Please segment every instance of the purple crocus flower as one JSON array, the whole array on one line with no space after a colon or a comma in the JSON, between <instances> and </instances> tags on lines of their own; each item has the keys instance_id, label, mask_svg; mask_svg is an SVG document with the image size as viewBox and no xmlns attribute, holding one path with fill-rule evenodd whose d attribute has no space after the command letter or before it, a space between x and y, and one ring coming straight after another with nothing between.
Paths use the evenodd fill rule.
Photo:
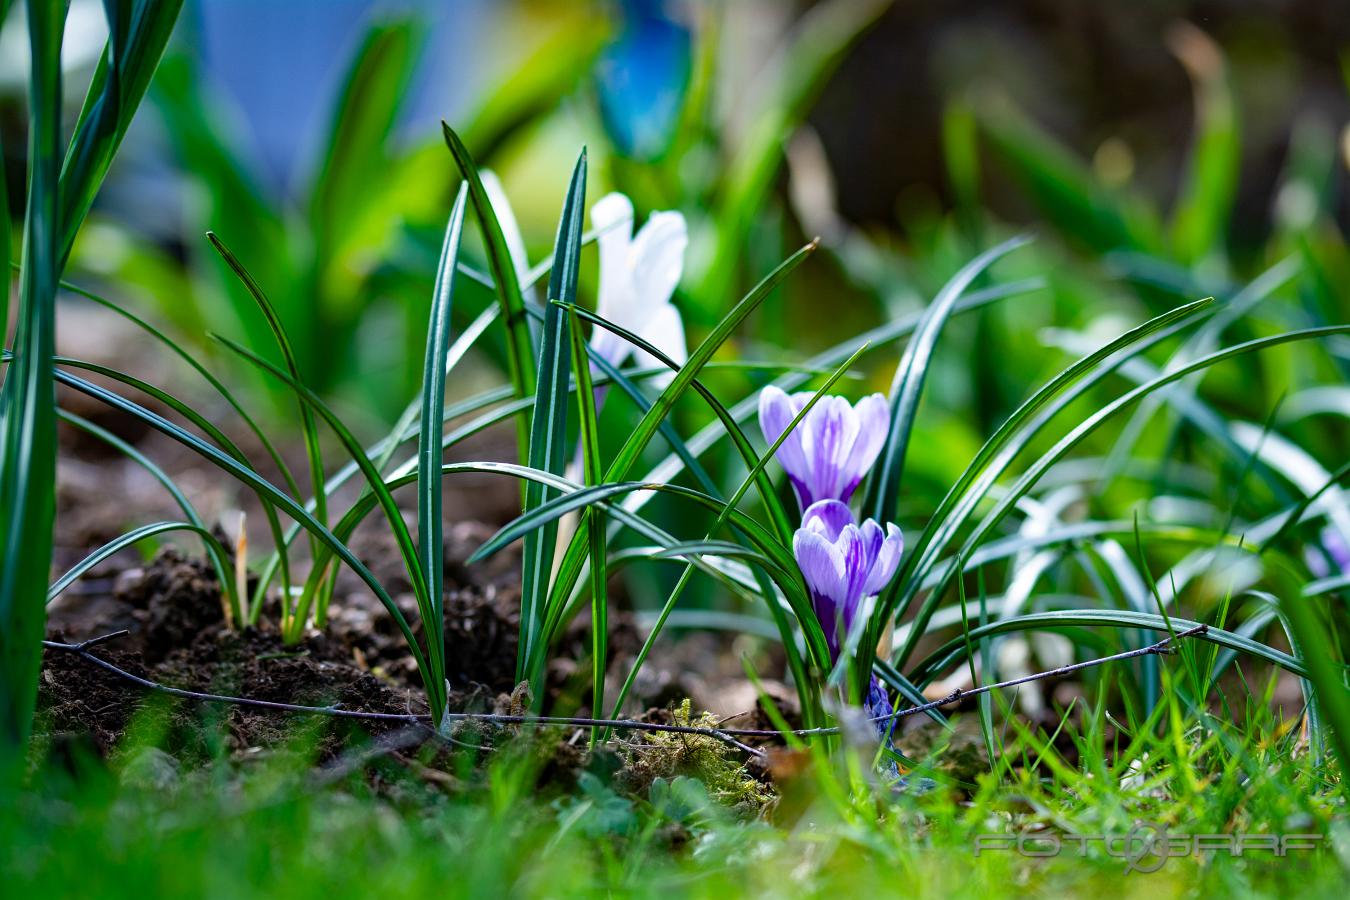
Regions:
<instances>
[{"instance_id":1,"label":"purple crocus flower","mask_svg":"<svg viewBox=\"0 0 1350 900\"><path fill-rule=\"evenodd\" d=\"M901 531L892 523L884 531L873 519L856 526L849 506L838 500L828 499L813 503L805 512L802 527L796 531L793 543L794 554L810 591L813 608L825 634L832 656L837 658L843 639L852 627L863 599L878 593L889 583L897 568L903 544Z\"/></svg>"},{"instance_id":2,"label":"purple crocus flower","mask_svg":"<svg viewBox=\"0 0 1350 900\"><path fill-rule=\"evenodd\" d=\"M814 503L805 511L802 527L794 534L794 554L809 589L815 614L823 629L832 659L837 660L844 641L853 626L863 599L878 593L890 582L897 569L903 545L902 533L894 524L888 524L885 531L871 518L858 527L846 503L828 498ZM880 681L873 676L864 703L865 712L873 719L888 715L893 711L888 696ZM895 725L893 721L877 723L878 731L888 741Z\"/></svg>"},{"instance_id":3,"label":"purple crocus flower","mask_svg":"<svg viewBox=\"0 0 1350 900\"><path fill-rule=\"evenodd\" d=\"M1332 528L1327 528L1325 534L1324 543L1333 561L1344 574L1350 574L1350 547L1337 531Z\"/></svg>"},{"instance_id":4,"label":"purple crocus flower","mask_svg":"<svg viewBox=\"0 0 1350 900\"><path fill-rule=\"evenodd\" d=\"M1341 574L1350 575L1350 548L1335 526L1326 526L1321 533L1321 546L1326 555L1310 547L1305 555L1310 570L1315 577L1322 578ZM1329 557L1331 566L1326 563Z\"/></svg>"},{"instance_id":5,"label":"purple crocus flower","mask_svg":"<svg viewBox=\"0 0 1350 900\"><path fill-rule=\"evenodd\" d=\"M868 693L862 706L868 718L874 720L879 733L889 742L899 718L882 718L892 716L894 709L887 691L877 676L873 675L870 681Z\"/></svg>"},{"instance_id":6,"label":"purple crocus flower","mask_svg":"<svg viewBox=\"0 0 1350 900\"><path fill-rule=\"evenodd\" d=\"M872 394L852 406L842 396L826 396L821 398L780 446L776 455L789 477L803 510L822 500L848 501L856 487L875 461L885 440L889 425L889 408L882 394ZM768 386L760 393L759 418L762 432L769 443L776 441L813 395L807 391L790 395L775 386Z\"/></svg>"}]
</instances>

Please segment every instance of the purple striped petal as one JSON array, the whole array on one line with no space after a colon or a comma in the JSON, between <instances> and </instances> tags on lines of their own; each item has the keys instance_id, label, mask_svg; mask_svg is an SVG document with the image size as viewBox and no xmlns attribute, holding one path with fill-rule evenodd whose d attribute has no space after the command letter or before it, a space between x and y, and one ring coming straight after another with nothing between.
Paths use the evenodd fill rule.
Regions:
<instances>
[{"instance_id":1,"label":"purple striped petal","mask_svg":"<svg viewBox=\"0 0 1350 900\"><path fill-rule=\"evenodd\" d=\"M836 543L844 528L854 524L853 515L847 505L837 500L820 500L810 506L803 515L802 527L822 534L830 543Z\"/></svg>"},{"instance_id":2,"label":"purple striped petal","mask_svg":"<svg viewBox=\"0 0 1350 900\"><path fill-rule=\"evenodd\" d=\"M889 421L889 410L883 395L875 394L863 399L855 408L840 396L824 396L817 401L778 451L777 456L792 481L803 511L819 500L832 499L846 502L874 463L886 438ZM812 393L800 392L790 395L770 385L760 395L760 424L766 438L771 444L813 397Z\"/></svg>"},{"instance_id":3,"label":"purple striped petal","mask_svg":"<svg viewBox=\"0 0 1350 900\"><path fill-rule=\"evenodd\" d=\"M843 554L837 546L816 532L804 528L796 530L793 543L794 555L810 591L813 609L832 654L837 653L839 645L837 627L846 599L846 566Z\"/></svg>"},{"instance_id":4,"label":"purple striped petal","mask_svg":"<svg viewBox=\"0 0 1350 900\"><path fill-rule=\"evenodd\" d=\"M777 387L771 385L762 389L759 400L759 418L761 430L767 443L772 445L787 428L802 407L791 397ZM796 485L805 483L807 466L802 444L803 421L783 442L776 453L776 458Z\"/></svg>"},{"instance_id":5,"label":"purple striped petal","mask_svg":"<svg viewBox=\"0 0 1350 900\"><path fill-rule=\"evenodd\" d=\"M869 572L863 590L864 596L870 596L878 593L886 587L895 575L903 548L903 537L899 527L888 523L886 536L880 542L875 554L870 557ZM863 527L873 526L876 534L880 538L880 529L873 520L868 520Z\"/></svg>"},{"instance_id":6,"label":"purple striped petal","mask_svg":"<svg viewBox=\"0 0 1350 900\"><path fill-rule=\"evenodd\" d=\"M844 478L840 499L847 501L862 479L872 467L886 440L890 422L889 407L883 395L876 393L862 399L854 408L858 424L857 435L842 466Z\"/></svg>"},{"instance_id":7,"label":"purple striped petal","mask_svg":"<svg viewBox=\"0 0 1350 900\"><path fill-rule=\"evenodd\" d=\"M794 536L793 547L795 558L806 582L813 594L817 594L835 604L841 604L847 597L846 562L841 548L818 533L805 529L798 529Z\"/></svg>"}]
</instances>

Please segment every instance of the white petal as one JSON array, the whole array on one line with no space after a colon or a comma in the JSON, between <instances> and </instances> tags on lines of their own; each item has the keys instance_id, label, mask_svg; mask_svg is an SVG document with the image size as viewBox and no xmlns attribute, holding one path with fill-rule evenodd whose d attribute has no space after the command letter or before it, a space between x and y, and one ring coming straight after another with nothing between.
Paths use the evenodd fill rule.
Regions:
<instances>
[{"instance_id":1,"label":"white petal","mask_svg":"<svg viewBox=\"0 0 1350 900\"><path fill-rule=\"evenodd\" d=\"M634 237L631 248L635 302L641 309L635 313L639 319L654 316L660 306L669 302L681 278L688 241L686 223L682 214L670 210L653 213Z\"/></svg>"},{"instance_id":2,"label":"white petal","mask_svg":"<svg viewBox=\"0 0 1350 900\"><path fill-rule=\"evenodd\" d=\"M600 259L599 292L597 311L602 316L627 327L622 311L631 301L633 290L631 250L633 207L628 198L620 193L611 193L600 199L591 208L592 225L599 233L597 238Z\"/></svg>"},{"instance_id":3,"label":"white petal","mask_svg":"<svg viewBox=\"0 0 1350 900\"><path fill-rule=\"evenodd\" d=\"M482 169L479 174L491 206L500 226L518 281L523 285L528 275L530 267L522 233L500 180L492 170Z\"/></svg>"},{"instance_id":4,"label":"white petal","mask_svg":"<svg viewBox=\"0 0 1350 900\"><path fill-rule=\"evenodd\" d=\"M688 354L682 320L679 312L673 305L665 304L645 324L639 335L667 356L678 365L683 366L688 358ZM662 364L652 355L643 350L635 348L634 352L636 364L645 366ZM673 371L669 376L662 376L656 379L655 383L661 385L668 382L674 375Z\"/></svg>"}]
</instances>

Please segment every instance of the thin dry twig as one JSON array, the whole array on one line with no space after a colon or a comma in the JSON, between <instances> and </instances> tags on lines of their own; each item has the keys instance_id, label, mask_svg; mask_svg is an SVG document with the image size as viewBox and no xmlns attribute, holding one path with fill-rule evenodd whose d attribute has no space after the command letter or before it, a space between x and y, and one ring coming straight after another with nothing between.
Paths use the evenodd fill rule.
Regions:
<instances>
[{"instance_id":1,"label":"thin dry twig","mask_svg":"<svg viewBox=\"0 0 1350 900\"><path fill-rule=\"evenodd\" d=\"M427 715L372 712L344 709L337 705L318 707L199 692L169 686L138 676L92 653L90 649L128 634L123 630L76 643L43 640L43 646L48 649L73 653L108 672L150 691L200 702L220 703L299 714L402 723L436 734ZM749 755L763 756L765 751L742 742L736 738L781 738L788 734L799 738L840 734L839 726L802 729L786 732L770 729L727 729L657 723L626 719L449 712L446 720L502 726L506 725L596 727L625 731L678 733L715 738ZM943 698L868 719L876 723L889 722L936 709L970 697L1043 679L1065 675L1107 663L1149 655L1163 655L1174 651L1177 640L1205 635L1208 627L1203 624L1167 637L1155 644L1010 680L952 692Z\"/></svg>"}]
</instances>

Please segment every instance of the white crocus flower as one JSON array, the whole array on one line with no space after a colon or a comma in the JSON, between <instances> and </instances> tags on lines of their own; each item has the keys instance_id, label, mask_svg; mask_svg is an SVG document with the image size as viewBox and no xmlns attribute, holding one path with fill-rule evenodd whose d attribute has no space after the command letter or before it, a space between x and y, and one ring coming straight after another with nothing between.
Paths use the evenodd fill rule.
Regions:
<instances>
[{"instance_id":1,"label":"white crocus flower","mask_svg":"<svg viewBox=\"0 0 1350 900\"><path fill-rule=\"evenodd\" d=\"M682 320L671 300L682 273L688 239L685 219L678 211L654 211L641 229L633 235L634 210L631 201L621 193L612 193L599 200L591 209L592 224L598 233L600 264L598 315L638 335L681 366L689 359ZM612 365L619 366L632 353L640 366L660 365L651 354L636 348L622 338L602 328L596 326L589 345Z\"/></svg>"}]
</instances>

